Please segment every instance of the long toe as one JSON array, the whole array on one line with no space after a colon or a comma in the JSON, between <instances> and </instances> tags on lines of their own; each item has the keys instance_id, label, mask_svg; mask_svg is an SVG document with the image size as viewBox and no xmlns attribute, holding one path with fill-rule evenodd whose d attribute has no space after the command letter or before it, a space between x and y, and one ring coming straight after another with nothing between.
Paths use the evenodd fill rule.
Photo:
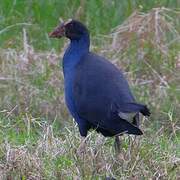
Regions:
<instances>
[{"instance_id":1,"label":"long toe","mask_svg":"<svg viewBox=\"0 0 180 180\"><path fill-rule=\"evenodd\" d=\"M115 136L115 139L114 146L116 154L119 154L121 151L121 144L119 136Z\"/></svg>"}]
</instances>

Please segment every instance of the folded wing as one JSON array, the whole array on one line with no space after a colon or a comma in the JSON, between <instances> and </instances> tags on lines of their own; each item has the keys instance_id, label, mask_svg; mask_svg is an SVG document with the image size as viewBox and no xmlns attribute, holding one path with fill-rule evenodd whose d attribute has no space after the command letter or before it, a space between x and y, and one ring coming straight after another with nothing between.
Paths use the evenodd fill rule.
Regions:
<instances>
[{"instance_id":1,"label":"folded wing","mask_svg":"<svg viewBox=\"0 0 180 180\"><path fill-rule=\"evenodd\" d=\"M89 53L85 55L77 66L75 76L73 87L73 91L76 109L80 117L85 120L92 124L93 127L101 128L106 130L115 134L130 130L129 131L129 134L142 134L138 128L119 116L120 113L135 113L140 112L147 116L150 113L147 107L141 104L137 104L131 92L128 84L121 71L112 64L105 59L92 53Z\"/></svg>"}]
</instances>

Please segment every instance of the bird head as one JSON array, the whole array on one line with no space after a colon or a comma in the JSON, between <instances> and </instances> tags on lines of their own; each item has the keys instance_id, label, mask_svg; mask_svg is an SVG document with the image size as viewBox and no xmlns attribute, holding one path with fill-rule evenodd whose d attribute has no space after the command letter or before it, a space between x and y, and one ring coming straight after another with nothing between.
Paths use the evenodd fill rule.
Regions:
<instances>
[{"instance_id":1,"label":"bird head","mask_svg":"<svg viewBox=\"0 0 180 180\"><path fill-rule=\"evenodd\" d=\"M52 38L57 38L66 37L70 39L71 40L76 40L80 39L83 35L88 34L89 34L87 28L80 22L76 20L70 19L69 20L65 22L61 22L50 34L49 32L49 37Z\"/></svg>"}]
</instances>

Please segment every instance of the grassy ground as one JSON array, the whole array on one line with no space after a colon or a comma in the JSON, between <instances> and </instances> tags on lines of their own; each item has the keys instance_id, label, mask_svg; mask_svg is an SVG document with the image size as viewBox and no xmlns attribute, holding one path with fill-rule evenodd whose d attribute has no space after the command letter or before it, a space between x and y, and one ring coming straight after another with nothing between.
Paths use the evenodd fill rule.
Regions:
<instances>
[{"instance_id":1,"label":"grassy ground","mask_svg":"<svg viewBox=\"0 0 180 180\"><path fill-rule=\"evenodd\" d=\"M12 1L8 0L0 2L0 120L0 179L104 179L109 176L118 179L180 179L180 135L179 131L180 123L180 78L180 24L179 1L172 0L146 1L107 1L92 0L88 1L48 1ZM77 126L69 115L64 104L63 85L63 77L59 61L63 54L65 41L49 40L47 34L56 24L60 16L66 19L74 16L86 23L90 29L92 40L92 50L109 58L115 64L123 69L128 80L138 101L148 104L152 113L150 119L142 119L141 124L144 133L143 137L123 136L121 154L115 154L113 145L114 140L110 138L103 138L95 132L89 133L86 154L79 156L77 150L80 144L80 137ZM162 5L167 8L163 8L151 9Z\"/></svg>"}]
</instances>

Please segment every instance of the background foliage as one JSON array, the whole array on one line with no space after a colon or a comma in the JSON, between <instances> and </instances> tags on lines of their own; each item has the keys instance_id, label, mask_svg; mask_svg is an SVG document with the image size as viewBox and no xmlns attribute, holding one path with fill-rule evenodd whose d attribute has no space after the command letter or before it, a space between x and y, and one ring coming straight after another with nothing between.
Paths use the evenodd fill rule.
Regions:
<instances>
[{"instance_id":1,"label":"background foliage","mask_svg":"<svg viewBox=\"0 0 180 180\"><path fill-rule=\"evenodd\" d=\"M180 175L180 135L179 131L180 123L179 119L180 115L180 25L180 0L154 0L150 1L132 0L87 0L50 0L7 0L0 2L0 179L104 179L108 177L113 177L117 179L178 179ZM64 19L77 18L86 24L90 30L92 43L91 50L108 58L125 72L137 100L146 104L150 107L152 114L149 119L142 119L141 127L145 133L142 137L122 136L122 149L120 154L114 153L113 138L104 139L95 132L89 133L86 153L79 157L77 152L80 142L80 137L78 129L67 111L64 103L62 70L58 60L62 58L65 47L69 41L65 40L49 40L48 34L57 24L60 17Z\"/></svg>"}]
</instances>

